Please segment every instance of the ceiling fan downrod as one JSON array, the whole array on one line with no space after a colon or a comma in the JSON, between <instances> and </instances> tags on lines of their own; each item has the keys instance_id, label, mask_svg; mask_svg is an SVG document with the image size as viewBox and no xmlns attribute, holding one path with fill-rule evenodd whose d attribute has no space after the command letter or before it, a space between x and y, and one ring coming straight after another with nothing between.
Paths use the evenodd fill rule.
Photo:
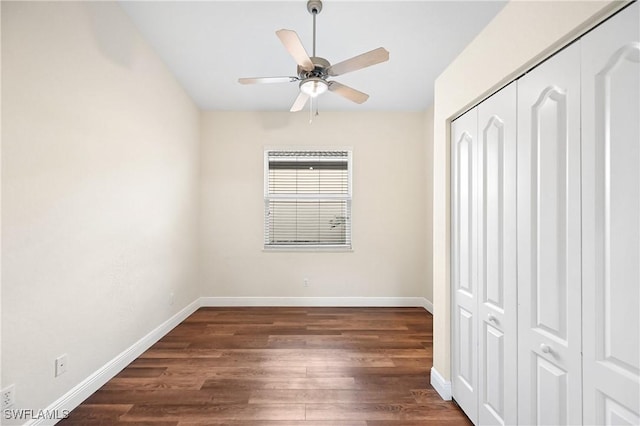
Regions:
<instances>
[{"instance_id":1,"label":"ceiling fan downrod","mask_svg":"<svg viewBox=\"0 0 640 426\"><path fill-rule=\"evenodd\" d=\"M322 8L322 0L309 0L307 3L307 10L312 14L313 18L313 52L312 56L315 57L316 55L316 16L321 12Z\"/></svg>"}]
</instances>

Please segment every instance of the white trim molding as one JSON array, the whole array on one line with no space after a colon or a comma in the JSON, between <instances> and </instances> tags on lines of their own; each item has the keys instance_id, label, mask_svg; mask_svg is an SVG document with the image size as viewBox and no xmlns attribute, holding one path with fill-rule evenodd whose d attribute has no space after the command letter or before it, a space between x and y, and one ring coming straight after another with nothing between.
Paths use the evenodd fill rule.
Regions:
<instances>
[{"instance_id":1,"label":"white trim molding","mask_svg":"<svg viewBox=\"0 0 640 426\"><path fill-rule=\"evenodd\" d=\"M104 365L49 406L44 411L51 413L58 413L69 412L78 406L85 400L153 345L200 307L200 300L197 299L178 312ZM25 426L54 425L59 420L47 419L35 419L26 423Z\"/></svg>"},{"instance_id":2,"label":"white trim molding","mask_svg":"<svg viewBox=\"0 0 640 426\"><path fill-rule=\"evenodd\" d=\"M423 307L430 313L433 314L433 303L427 299L425 297L424 299L424 303Z\"/></svg>"},{"instance_id":3,"label":"white trim molding","mask_svg":"<svg viewBox=\"0 0 640 426\"><path fill-rule=\"evenodd\" d=\"M431 367L430 382L434 389L436 390L443 400L447 400L447 401L452 399L451 386L451 382L444 379L444 377L433 367Z\"/></svg>"},{"instance_id":4,"label":"white trim molding","mask_svg":"<svg viewBox=\"0 0 640 426\"><path fill-rule=\"evenodd\" d=\"M238 307L242 306L251 307L275 307L279 306L294 307L298 306L301 307L422 307L431 313L432 305L426 298L420 297L200 297L200 307Z\"/></svg>"}]
</instances>

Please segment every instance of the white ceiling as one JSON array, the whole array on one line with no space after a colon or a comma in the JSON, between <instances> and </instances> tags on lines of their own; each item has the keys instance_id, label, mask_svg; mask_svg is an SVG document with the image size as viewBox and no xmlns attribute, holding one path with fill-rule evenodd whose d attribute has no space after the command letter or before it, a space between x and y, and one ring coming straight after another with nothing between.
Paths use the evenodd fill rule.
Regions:
<instances>
[{"instance_id":1,"label":"white ceiling","mask_svg":"<svg viewBox=\"0 0 640 426\"><path fill-rule=\"evenodd\" d=\"M199 107L205 110L250 110L287 111L298 94L297 83L258 85L239 85L238 77L296 76L296 65L276 36L275 31L282 28L296 30L310 55L312 50L312 16L306 11L306 0L283 1L122 1L121 5ZM488 23L507 1L354 1L327 0L317 19L317 55L335 63L381 46L390 52L390 61L333 79L369 94L369 100L363 105L354 104L332 93L328 93L319 98L319 108L326 111L372 110L422 111L432 104L434 80L462 50Z\"/></svg>"}]
</instances>

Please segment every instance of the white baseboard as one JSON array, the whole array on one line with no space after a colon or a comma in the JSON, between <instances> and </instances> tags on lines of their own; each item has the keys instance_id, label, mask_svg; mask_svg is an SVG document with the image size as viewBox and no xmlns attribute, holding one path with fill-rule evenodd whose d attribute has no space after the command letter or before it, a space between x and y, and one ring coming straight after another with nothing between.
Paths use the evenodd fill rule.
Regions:
<instances>
[{"instance_id":1,"label":"white baseboard","mask_svg":"<svg viewBox=\"0 0 640 426\"><path fill-rule=\"evenodd\" d=\"M70 411L74 409L139 356L200 307L199 300L196 300L174 315L110 361L77 385L45 409L46 412L62 413L65 411ZM24 424L29 426L54 425L59 420L43 419L35 419Z\"/></svg>"},{"instance_id":2,"label":"white baseboard","mask_svg":"<svg viewBox=\"0 0 640 426\"><path fill-rule=\"evenodd\" d=\"M227 306L238 307L242 306L253 307L259 306L266 307L284 306L289 307L301 306L302 307L422 307L431 312L432 306L430 302L422 297L200 297L200 306L205 307L222 307Z\"/></svg>"},{"instance_id":3,"label":"white baseboard","mask_svg":"<svg viewBox=\"0 0 640 426\"><path fill-rule=\"evenodd\" d=\"M433 306L432 302L425 298L424 299L424 303L423 307L430 313L433 314Z\"/></svg>"},{"instance_id":4,"label":"white baseboard","mask_svg":"<svg viewBox=\"0 0 640 426\"><path fill-rule=\"evenodd\" d=\"M452 399L451 386L451 382L444 379L444 378L433 366L431 369L430 382L431 384L441 397L442 399L447 401Z\"/></svg>"}]
</instances>

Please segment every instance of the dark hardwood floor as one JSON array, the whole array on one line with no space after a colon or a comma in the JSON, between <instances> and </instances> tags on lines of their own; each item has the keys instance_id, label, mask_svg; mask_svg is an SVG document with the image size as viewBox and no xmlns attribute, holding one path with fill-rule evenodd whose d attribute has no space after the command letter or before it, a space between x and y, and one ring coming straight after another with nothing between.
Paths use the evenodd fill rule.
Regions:
<instances>
[{"instance_id":1,"label":"dark hardwood floor","mask_svg":"<svg viewBox=\"0 0 640 426\"><path fill-rule=\"evenodd\" d=\"M202 308L188 318L73 411L60 425L118 424L130 426L148 424L174 426L202 425L341 426L374 426L471 425L464 414L451 402L443 402L429 383L429 373L432 363L432 315L420 308Z\"/></svg>"}]
</instances>

